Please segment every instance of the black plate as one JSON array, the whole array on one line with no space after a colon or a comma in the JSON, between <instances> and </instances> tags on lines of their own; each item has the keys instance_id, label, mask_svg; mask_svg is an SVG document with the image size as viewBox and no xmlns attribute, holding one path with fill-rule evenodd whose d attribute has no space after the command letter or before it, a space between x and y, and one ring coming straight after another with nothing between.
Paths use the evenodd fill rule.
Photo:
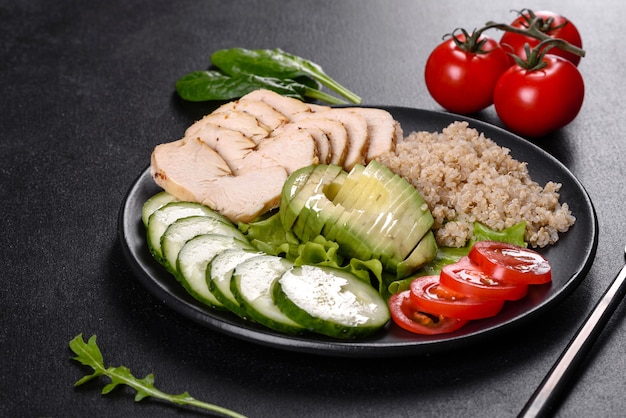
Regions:
<instances>
[{"instance_id":1,"label":"black plate","mask_svg":"<svg viewBox=\"0 0 626 418\"><path fill-rule=\"evenodd\" d=\"M486 123L450 114L400 107L385 107L401 124L405 133L413 131L440 131L455 120L467 120L475 128L502 146L509 148L514 159L528 162L528 169L533 179L542 185L549 181L561 182L561 201L569 204L576 221L575 225L561 237L557 244L541 251L549 260L553 268L553 280L551 284L533 287L524 299L506 304L502 312L495 317L470 323L455 333L438 336L421 336L409 333L392 324L379 334L368 339L355 341L339 341L319 336L295 337L283 335L242 320L229 313L210 309L189 296L170 274L152 258L147 248L144 228L141 222L141 210L143 203L161 189L152 181L148 169L144 170L130 189L123 203L119 219L119 234L126 257L140 281L152 294L172 309L188 318L213 329L255 343L295 351L337 356L374 357L421 354L443 349L453 349L487 337L533 318L568 295L583 279L591 266L597 246L598 225L594 207L585 189L567 168L549 154L533 144L502 129Z\"/></svg>"}]
</instances>

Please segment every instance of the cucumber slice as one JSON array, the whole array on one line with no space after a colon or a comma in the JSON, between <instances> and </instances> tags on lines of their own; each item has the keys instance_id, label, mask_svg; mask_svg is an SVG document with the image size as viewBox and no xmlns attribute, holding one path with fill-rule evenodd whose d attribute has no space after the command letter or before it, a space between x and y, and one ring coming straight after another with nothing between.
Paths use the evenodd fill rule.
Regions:
<instances>
[{"instance_id":1,"label":"cucumber slice","mask_svg":"<svg viewBox=\"0 0 626 418\"><path fill-rule=\"evenodd\" d=\"M179 219L191 216L212 216L225 221L223 222L230 222L226 218L207 207L199 203L175 201L164 205L153 212L148 221L147 232L147 240L150 251L157 261L163 263L163 257L161 247L161 238L168 226Z\"/></svg>"},{"instance_id":2,"label":"cucumber slice","mask_svg":"<svg viewBox=\"0 0 626 418\"><path fill-rule=\"evenodd\" d=\"M205 279L210 291L216 298L221 303L231 312L245 319L251 319L246 315L245 311L231 291L231 282L234 270L237 265L249 258L264 254L260 252L240 249L228 249L217 255L209 264L206 270L206 275Z\"/></svg>"},{"instance_id":3,"label":"cucumber slice","mask_svg":"<svg viewBox=\"0 0 626 418\"><path fill-rule=\"evenodd\" d=\"M192 216L178 219L168 226L161 238L160 242L163 259L164 264L168 271L176 276L179 275L176 268L178 255L180 250L187 241L199 235L208 234L218 234L230 236L244 243L248 243L246 236L231 223L226 223L217 218L209 216Z\"/></svg>"},{"instance_id":4,"label":"cucumber slice","mask_svg":"<svg viewBox=\"0 0 626 418\"><path fill-rule=\"evenodd\" d=\"M210 292L206 280L206 272L209 262L221 252L228 249L251 248L249 245L231 236L214 234L199 235L189 240L183 245L178 254L176 265L177 277L187 292L197 300L211 307L225 309L224 305Z\"/></svg>"},{"instance_id":5,"label":"cucumber slice","mask_svg":"<svg viewBox=\"0 0 626 418\"><path fill-rule=\"evenodd\" d=\"M249 316L258 323L276 331L291 334L299 334L305 332L305 328L285 315L274 303L272 295L272 284L286 271L294 264L281 257L269 255L260 255L248 259L240 263L235 267L231 284L231 291L237 300Z\"/></svg>"},{"instance_id":6,"label":"cucumber slice","mask_svg":"<svg viewBox=\"0 0 626 418\"><path fill-rule=\"evenodd\" d=\"M331 337L344 339L368 336L385 326L390 318L389 310L384 299L373 287L347 272L323 266L304 266L293 267L283 274L275 283L273 287L274 302L287 316L311 330Z\"/></svg>"},{"instance_id":7,"label":"cucumber slice","mask_svg":"<svg viewBox=\"0 0 626 418\"><path fill-rule=\"evenodd\" d=\"M162 191L154 195L145 202L142 208L142 221L145 227L149 226L148 225L149 217L158 209L168 203L173 202L178 200L174 196L164 191Z\"/></svg>"}]
</instances>

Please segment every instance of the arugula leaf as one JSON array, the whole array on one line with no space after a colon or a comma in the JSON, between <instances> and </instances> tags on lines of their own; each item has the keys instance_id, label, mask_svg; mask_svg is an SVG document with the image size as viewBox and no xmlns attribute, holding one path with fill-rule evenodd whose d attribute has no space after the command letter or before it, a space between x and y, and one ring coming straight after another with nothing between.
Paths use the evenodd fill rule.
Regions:
<instances>
[{"instance_id":1,"label":"arugula leaf","mask_svg":"<svg viewBox=\"0 0 626 418\"><path fill-rule=\"evenodd\" d=\"M93 373L85 376L76 382L73 386L79 386L101 375L107 377L112 381L102 389L102 394L107 394L120 385L125 385L136 390L135 402L151 397L171 402L178 405L189 405L221 414L225 416L237 418L245 418L245 416L231 410L201 401L191 397L187 391L177 395L168 394L157 389L154 385L154 374L149 374L142 379L136 378L126 366L105 368L102 354L96 342L96 335L92 335L86 344L81 333L69 342L70 349L77 355L73 359L93 369Z\"/></svg>"}]
</instances>

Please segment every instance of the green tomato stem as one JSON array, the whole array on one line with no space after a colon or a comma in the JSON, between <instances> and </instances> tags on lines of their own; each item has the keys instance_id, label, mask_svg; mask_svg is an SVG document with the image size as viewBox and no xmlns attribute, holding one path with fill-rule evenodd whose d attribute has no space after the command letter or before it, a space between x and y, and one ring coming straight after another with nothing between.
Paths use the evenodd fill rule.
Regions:
<instances>
[{"instance_id":1,"label":"green tomato stem","mask_svg":"<svg viewBox=\"0 0 626 418\"><path fill-rule=\"evenodd\" d=\"M522 29L514 27L510 25L489 21L483 29L497 29L522 35L531 37L541 41L545 41L559 38L553 38L542 32L539 28L541 21L539 18L534 18L527 29ZM564 40L560 39L561 43L557 46L563 50L572 53L581 57L584 57L586 53L583 49L576 46Z\"/></svg>"}]
</instances>

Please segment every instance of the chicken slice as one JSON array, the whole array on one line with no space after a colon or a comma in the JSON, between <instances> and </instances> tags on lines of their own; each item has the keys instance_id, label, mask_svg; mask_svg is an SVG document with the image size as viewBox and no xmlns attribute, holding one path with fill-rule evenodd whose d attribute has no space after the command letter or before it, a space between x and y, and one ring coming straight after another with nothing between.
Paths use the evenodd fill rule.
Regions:
<instances>
[{"instance_id":1,"label":"chicken slice","mask_svg":"<svg viewBox=\"0 0 626 418\"><path fill-rule=\"evenodd\" d=\"M151 154L151 176L158 185L177 198L184 201L200 202L206 198L206 187L220 177L232 175L230 168L216 151L198 138L187 137L176 141L157 145Z\"/></svg>"},{"instance_id":2,"label":"chicken slice","mask_svg":"<svg viewBox=\"0 0 626 418\"><path fill-rule=\"evenodd\" d=\"M277 111L284 115L289 120L294 120L294 116L300 113L311 113L310 107L302 101L294 98L286 97L272 91L264 89L259 89L244 95L240 100L246 99L247 100L259 100L269 105Z\"/></svg>"},{"instance_id":3,"label":"chicken slice","mask_svg":"<svg viewBox=\"0 0 626 418\"><path fill-rule=\"evenodd\" d=\"M287 122L288 122L288 118L268 104L263 101L243 98L241 99L229 102L217 108L213 113L221 113L229 111L238 111L247 113L257 118L258 121L267 127L272 131L276 129Z\"/></svg>"},{"instance_id":4,"label":"chicken slice","mask_svg":"<svg viewBox=\"0 0 626 418\"><path fill-rule=\"evenodd\" d=\"M254 152L247 154L235 171L238 174L263 168L273 166L278 166L283 167L289 175L296 170L303 167L319 163L318 153L316 143L310 133L304 130L295 130L291 131L286 131L267 138L260 143ZM230 167L235 165L226 160Z\"/></svg>"},{"instance_id":5,"label":"chicken slice","mask_svg":"<svg viewBox=\"0 0 626 418\"><path fill-rule=\"evenodd\" d=\"M221 213L235 223L241 222L248 223L269 211L278 207L280 203L282 189L288 175L284 168L277 166L272 166L250 171L237 176L226 176L221 178L211 187L202 203Z\"/></svg>"},{"instance_id":6,"label":"chicken slice","mask_svg":"<svg viewBox=\"0 0 626 418\"><path fill-rule=\"evenodd\" d=\"M206 124L210 124L218 127L240 132L247 137L257 143L270 134L272 130L263 124L254 116L244 112L231 110L218 113L212 113L207 115L189 127L185 132L185 136L193 136L203 129Z\"/></svg>"},{"instance_id":7,"label":"chicken slice","mask_svg":"<svg viewBox=\"0 0 626 418\"><path fill-rule=\"evenodd\" d=\"M318 121L313 120L311 121L304 121L288 123L276 129L272 134L272 136L280 135L280 134L297 130L304 130L309 133L314 140L317 148L319 162L323 164L329 164L331 159L331 148L330 141L327 135L318 125L319 125ZM314 122L312 123L306 123L308 122Z\"/></svg>"},{"instance_id":8,"label":"chicken slice","mask_svg":"<svg viewBox=\"0 0 626 418\"><path fill-rule=\"evenodd\" d=\"M342 123L347 133L348 144L346 154L342 166L349 171L357 164L365 164L367 154L368 142L368 127L366 119L358 113L346 108L330 108L329 110L316 112L302 113L295 116L295 121L303 119L327 119L336 121Z\"/></svg>"},{"instance_id":9,"label":"chicken slice","mask_svg":"<svg viewBox=\"0 0 626 418\"><path fill-rule=\"evenodd\" d=\"M154 149L151 159L151 174L155 182L169 193L181 200L202 203L221 213L234 222L249 222L279 205L282 188L287 178L287 171L279 166L271 166L249 171L238 176L234 176L228 166L216 151L198 138L187 137L180 140L159 145Z\"/></svg>"},{"instance_id":10,"label":"chicken slice","mask_svg":"<svg viewBox=\"0 0 626 418\"><path fill-rule=\"evenodd\" d=\"M382 109L374 108L355 107L349 109L363 116L367 122L368 127L369 143L367 151L366 162L370 161L386 152L393 151L397 142L403 139L403 132L399 122L396 121L388 111Z\"/></svg>"},{"instance_id":11,"label":"chicken slice","mask_svg":"<svg viewBox=\"0 0 626 418\"><path fill-rule=\"evenodd\" d=\"M316 104L310 103L309 102L308 106L311 112L319 112L329 110L332 108L329 106Z\"/></svg>"},{"instance_id":12,"label":"chicken slice","mask_svg":"<svg viewBox=\"0 0 626 418\"><path fill-rule=\"evenodd\" d=\"M192 137L196 137L200 139L210 147L214 149L226 162L234 174L239 174L239 168L243 159L256 148L257 144L251 139L240 132L220 127L211 123L205 123Z\"/></svg>"}]
</instances>

